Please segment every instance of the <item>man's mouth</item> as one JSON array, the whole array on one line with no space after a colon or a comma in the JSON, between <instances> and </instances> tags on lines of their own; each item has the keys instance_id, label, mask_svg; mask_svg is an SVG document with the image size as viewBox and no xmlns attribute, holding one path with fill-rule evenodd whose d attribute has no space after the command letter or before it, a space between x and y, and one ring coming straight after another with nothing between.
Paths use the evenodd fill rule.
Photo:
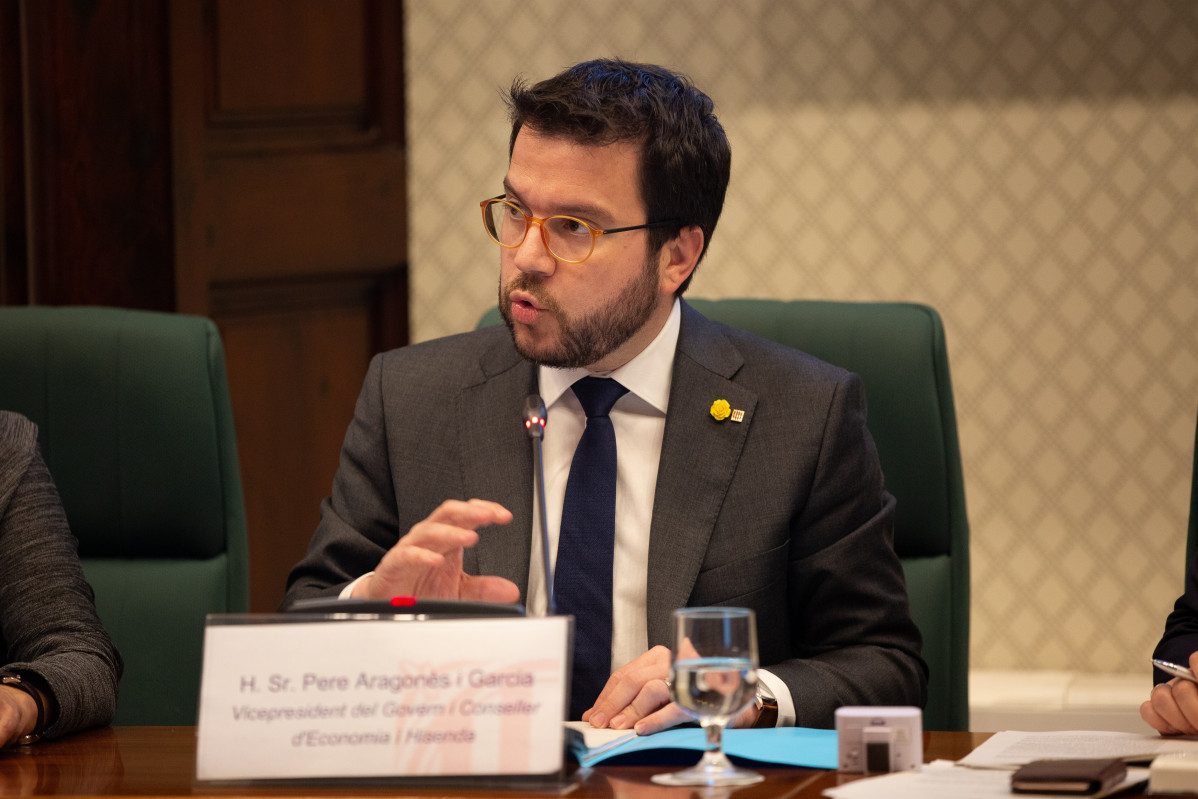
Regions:
<instances>
[{"instance_id":1,"label":"man's mouth","mask_svg":"<svg viewBox=\"0 0 1198 799\"><path fill-rule=\"evenodd\" d=\"M533 324L543 311L542 307L532 296L525 292L517 291L509 295L511 317L514 321L524 324Z\"/></svg>"}]
</instances>

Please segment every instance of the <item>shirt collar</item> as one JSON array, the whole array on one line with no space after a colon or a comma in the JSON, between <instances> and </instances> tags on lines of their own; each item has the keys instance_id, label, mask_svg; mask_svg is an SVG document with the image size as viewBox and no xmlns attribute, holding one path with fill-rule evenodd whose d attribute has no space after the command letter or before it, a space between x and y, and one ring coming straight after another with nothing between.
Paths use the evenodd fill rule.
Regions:
<instances>
[{"instance_id":1,"label":"shirt collar","mask_svg":"<svg viewBox=\"0 0 1198 799\"><path fill-rule=\"evenodd\" d=\"M651 405L662 414L666 413L672 376L672 366L679 335L681 313L679 300L675 298L671 312L663 328L649 345L630 361L609 373L592 373L583 368L572 368L564 369L542 366L538 369L539 390L546 407L550 407L580 378L590 374L601 377L612 377L638 397Z\"/></svg>"}]
</instances>

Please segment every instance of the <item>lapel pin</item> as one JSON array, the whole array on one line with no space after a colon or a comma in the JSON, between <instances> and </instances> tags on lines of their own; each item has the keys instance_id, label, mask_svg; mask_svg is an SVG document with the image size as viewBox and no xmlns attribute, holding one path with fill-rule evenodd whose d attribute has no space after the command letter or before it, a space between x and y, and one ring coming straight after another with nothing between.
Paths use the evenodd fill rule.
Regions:
<instances>
[{"instance_id":1,"label":"lapel pin","mask_svg":"<svg viewBox=\"0 0 1198 799\"><path fill-rule=\"evenodd\" d=\"M711 416L717 421L721 422L730 418L734 422L738 423L743 422L744 416L744 411L740 409L732 409L729 403L723 399L718 399L712 403L710 410Z\"/></svg>"}]
</instances>

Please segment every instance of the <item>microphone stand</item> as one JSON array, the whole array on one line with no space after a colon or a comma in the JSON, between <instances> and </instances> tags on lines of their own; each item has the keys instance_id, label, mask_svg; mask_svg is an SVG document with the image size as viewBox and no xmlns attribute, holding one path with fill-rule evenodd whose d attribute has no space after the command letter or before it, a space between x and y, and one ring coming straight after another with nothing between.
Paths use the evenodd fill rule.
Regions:
<instances>
[{"instance_id":1,"label":"microphone stand","mask_svg":"<svg viewBox=\"0 0 1198 799\"><path fill-rule=\"evenodd\" d=\"M525 426L531 439L534 457L534 471L535 492L538 503L547 607L547 615L557 615L554 594L554 584L549 547L545 493L542 447L542 442L546 421L546 410L542 399L536 394L526 397L524 412Z\"/></svg>"}]
</instances>

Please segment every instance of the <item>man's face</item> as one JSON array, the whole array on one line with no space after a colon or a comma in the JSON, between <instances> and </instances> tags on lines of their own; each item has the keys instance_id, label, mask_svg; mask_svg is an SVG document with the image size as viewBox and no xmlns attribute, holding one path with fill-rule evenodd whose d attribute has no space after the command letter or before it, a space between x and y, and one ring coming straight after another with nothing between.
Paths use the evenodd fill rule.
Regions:
<instances>
[{"instance_id":1,"label":"man's face","mask_svg":"<svg viewBox=\"0 0 1198 799\"><path fill-rule=\"evenodd\" d=\"M556 367L588 367L595 371L607 371L622 365L639 353L659 332L672 306L672 290L662 285L658 254L649 255L645 229L596 237L593 253L579 265L557 261L545 248L539 225L532 224L523 243L516 249L501 249L500 311L522 356L536 363ZM602 230L648 222L638 185L638 145L626 143L590 147L523 128L517 136L504 184L507 198L538 219L559 214L579 218Z\"/></svg>"}]
</instances>

